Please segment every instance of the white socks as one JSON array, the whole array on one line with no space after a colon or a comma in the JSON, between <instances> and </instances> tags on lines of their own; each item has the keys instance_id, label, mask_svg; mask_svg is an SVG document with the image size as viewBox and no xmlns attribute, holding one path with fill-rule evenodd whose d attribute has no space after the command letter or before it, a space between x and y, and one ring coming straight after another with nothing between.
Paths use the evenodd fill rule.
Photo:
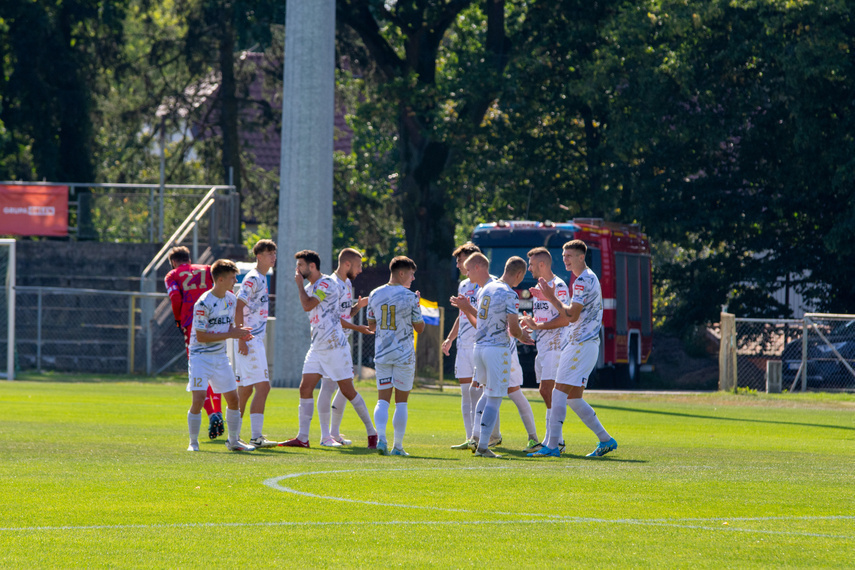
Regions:
<instances>
[{"instance_id":1,"label":"white socks","mask_svg":"<svg viewBox=\"0 0 855 570\"><path fill-rule=\"evenodd\" d=\"M322 377L316 403L319 419L321 434L321 441L327 440L330 436L330 422L331 412L330 408L333 395L337 388L337 383L326 377Z\"/></svg>"},{"instance_id":2,"label":"white socks","mask_svg":"<svg viewBox=\"0 0 855 570\"><path fill-rule=\"evenodd\" d=\"M552 404L548 431L549 435L546 445L547 448L553 449L557 447L562 438L563 424L566 417L567 399L567 395L559 390L555 389L552 396Z\"/></svg>"},{"instance_id":3,"label":"white socks","mask_svg":"<svg viewBox=\"0 0 855 570\"><path fill-rule=\"evenodd\" d=\"M385 442L387 439L386 432L386 428L388 421L388 411L390 404L384 400L378 398L374 411L374 422L378 435L378 439Z\"/></svg>"},{"instance_id":4,"label":"white socks","mask_svg":"<svg viewBox=\"0 0 855 570\"><path fill-rule=\"evenodd\" d=\"M481 434L491 433L498 418L502 398L496 397L489 397L485 396L481 398L486 401L482 414ZM479 440L478 449L482 451L488 448L489 438L483 438Z\"/></svg>"},{"instance_id":5,"label":"white socks","mask_svg":"<svg viewBox=\"0 0 855 570\"><path fill-rule=\"evenodd\" d=\"M472 433L470 438L480 442L482 419L483 412L487 402L487 398L482 395L477 401L474 407L474 417L472 425Z\"/></svg>"},{"instance_id":6,"label":"white socks","mask_svg":"<svg viewBox=\"0 0 855 570\"><path fill-rule=\"evenodd\" d=\"M394 437L394 443L393 447L403 451L403 441L406 429L408 414L408 408L407 403L403 402L404 403L396 403L393 419Z\"/></svg>"},{"instance_id":7,"label":"white socks","mask_svg":"<svg viewBox=\"0 0 855 570\"><path fill-rule=\"evenodd\" d=\"M264 414L257 414L250 413L251 433L251 438L254 439L258 438L262 436Z\"/></svg>"},{"instance_id":8,"label":"white socks","mask_svg":"<svg viewBox=\"0 0 855 570\"><path fill-rule=\"evenodd\" d=\"M367 407L361 395L357 393L357 395L350 401L357 414L364 424L366 429L367 435L372 436L377 434L377 432L373 426L371 416L368 411Z\"/></svg>"},{"instance_id":9,"label":"white socks","mask_svg":"<svg viewBox=\"0 0 855 570\"><path fill-rule=\"evenodd\" d=\"M480 416L476 416L476 407L483 393L483 387L477 387L474 381L468 384L469 389L470 407L471 411L470 426L471 431L467 433L467 437L472 438L474 434L480 430Z\"/></svg>"},{"instance_id":10,"label":"white socks","mask_svg":"<svg viewBox=\"0 0 855 570\"><path fill-rule=\"evenodd\" d=\"M331 412L332 420L330 428L330 432L333 437L340 438L340 429L343 416L347 403L347 398L342 394L340 390L337 390L331 406Z\"/></svg>"},{"instance_id":11,"label":"white socks","mask_svg":"<svg viewBox=\"0 0 855 570\"><path fill-rule=\"evenodd\" d=\"M201 424L201 412L197 414L193 414L188 411L187 418L190 443L198 445L198 435L200 430Z\"/></svg>"},{"instance_id":12,"label":"white socks","mask_svg":"<svg viewBox=\"0 0 855 570\"><path fill-rule=\"evenodd\" d=\"M611 438L598 419L596 413L590 405L582 399L572 399L568 400L568 404L582 421L598 438L600 442L608 442Z\"/></svg>"},{"instance_id":13,"label":"white socks","mask_svg":"<svg viewBox=\"0 0 855 570\"><path fill-rule=\"evenodd\" d=\"M300 398L299 405L299 430L297 439L303 442L307 442L309 439L309 431L314 409L314 403L312 398Z\"/></svg>"},{"instance_id":14,"label":"white socks","mask_svg":"<svg viewBox=\"0 0 855 570\"><path fill-rule=\"evenodd\" d=\"M241 425L242 421L239 409L234 410L227 408L226 411L226 419L228 431L228 439L231 444L236 444L240 436Z\"/></svg>"},{"instance_id":15,"label":"white socks","mask_svg":"<svg viewBox=\"0 0 855 570\"><path fill-rule=\"evenodd\" d=\"M463 417L464 427L467 439L471 436L472 430L472 400L470 390L471 383L465 383L460 385L461 387L461 412Z\"/></svg>"},{"instance_id":16,"label":"white socks","mask_svg":"<svg viewBox=\"0 0 855 570\"><path fill-rule=\"evenodd\" d=\"M529 402L525 397L521 390L516 390L516 391L509 393L509 398L513 401L517 408L525 429L529 438L532 439L537 440L536 428L532 409Z\"/></svg>"},{"instance_id":17,"label":"white socks","mask_svg":"<svg viewBox=\"0 0 855 570\"><path fill-rule=\"evenodd\" d=\"M550 430L551 412L551 408L547 408L545 416L546 418L545 428L545 432L544 437L542 441L542 445L546 446L551 432Z\"/></svg>"}]
</instances>

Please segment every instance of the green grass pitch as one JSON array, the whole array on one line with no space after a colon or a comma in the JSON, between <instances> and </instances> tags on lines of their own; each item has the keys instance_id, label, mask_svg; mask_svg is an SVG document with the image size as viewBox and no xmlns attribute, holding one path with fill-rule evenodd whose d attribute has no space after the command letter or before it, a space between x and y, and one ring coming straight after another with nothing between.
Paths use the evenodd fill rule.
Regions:
<instances>
[{"instance_id":1,"label":"green grass pitch","mask_svg":"<svg viewBox=\"0 0 855 570\"><path fill-rule=\"evenodd\" d=\"M520 451L526 440L514 405L507 399L502 405L503 460L484 459L448 447L463 440L459 391L417 392L411 395L406 449L412 457L381 457L366 449L364 428L348 407L342 431L355 442L350 449L321 449L315 416L309 449L276 448L244 454L228 453L221 439L208 441L204 418L200 453L187 453L186 414L190 399L181 383L81 382L55 377L50 381L0 382L0 479L0 568L85 567L330 567L581 567L686 568L852 567L855 563L855 397L851 395L664 395L590 393L588 399L621 447L602 459L584 459L597 440L570 412L565 429L567 452L559 459L529 459ZM268 402L264 434L280 441L296 434L298 393L292 389L273 389ZM539 430L543 429L544 408L534 392L531 398ZM368 383L359 387L371 409L377 395Z\"/></svg>"}]
</instances>

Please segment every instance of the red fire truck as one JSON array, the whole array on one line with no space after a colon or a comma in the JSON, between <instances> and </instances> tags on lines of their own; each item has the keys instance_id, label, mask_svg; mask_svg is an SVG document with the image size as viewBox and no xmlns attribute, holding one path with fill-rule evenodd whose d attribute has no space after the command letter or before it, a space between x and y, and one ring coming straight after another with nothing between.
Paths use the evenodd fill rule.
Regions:
<instances>
[{"instance_id":1,"label":"red fire truck","mask_svg":"<svg viewBox=\"0 0 855 570\"><path fill-rule=\"evenodd\" d=\"M598 368L602 381L612 377L618 385L632 387L638 378L640 367L646 363L652 348L652 300L651 259L648 239L636 225L619 224L592 218L577 218L566 222L504 221L481 224L473 231L472 240L490 260L490 273L501 276L506 260L515 255L528 261L527 252L534 247L546 247L552 255L552 271L566 281L570 288L575 277L565 269L562 259L562 247L568 241L579 238L588 245L587 264L599 278L602 290L604 308ZM526 386L535 383L533 365L535 348L520 344L519 351ZM520 311L531 311L532 301L528 289L536 284L528 272L517 290L520 297Z\"/></svg>"}]
</instances>

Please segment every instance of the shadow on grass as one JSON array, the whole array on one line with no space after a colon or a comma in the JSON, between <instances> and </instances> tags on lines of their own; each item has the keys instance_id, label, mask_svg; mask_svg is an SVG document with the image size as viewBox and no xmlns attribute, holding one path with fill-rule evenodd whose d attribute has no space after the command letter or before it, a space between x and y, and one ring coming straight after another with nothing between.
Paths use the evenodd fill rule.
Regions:
<instances>
[{"instance_id":1,"label":"shadow on grass","mask_svg":"<svg viewBox=\"0 0 855 570\"><path fill-rule=\"evenodd\" d=\"M129 382L147 384L172 384L176 383L187 384L187 374L175 374L155 376L147 376L126 374L122 375L100 374L88 374L52 372L37 373L33 372L23 372L15 375L15 381L54 383L124 383Z\"/></svg>"},{"instance_id":2,"label":"shadow on grass","mask_svg":"<svg viewBox=\"0 0 855 570\"><path fill-rule=\"evenodd\" d=\"M765 420L745 418L735 418L720 416L712 416L708 415L640 409L598 404L596 410L611 410L647 414L714 420L719 421L724 421L754 423L786 425L806 427L813 427L831 429L837 429L849 431L855 431L855 427L839 426L841 425L817 424L777 420Z\"/></svg>"}]
</instances>

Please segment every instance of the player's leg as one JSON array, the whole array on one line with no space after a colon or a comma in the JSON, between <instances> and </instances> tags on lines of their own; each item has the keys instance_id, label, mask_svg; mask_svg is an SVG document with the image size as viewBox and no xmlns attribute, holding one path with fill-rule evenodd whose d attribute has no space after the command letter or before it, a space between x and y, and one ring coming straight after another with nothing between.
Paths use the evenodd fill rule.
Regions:
<instances>
[{"instance_id":1,"label":"player's leg","mask_svg":"<svg viewBox=\"0 0 855 570\"><path fill-rule=\"evenodd\" d=\"M510 376L510 368L508 364L509 350L501 347L483 347L480 359L476 360L476 367L484 363L486 382L484 388L484 397L486 401L482 414L481 431L482 436L475 453L479 456L486 457L499 457L488 449L488 442L485 434L492 433L499 416L499 412L503 397L508 395Z\"/></svg>"},{"instance_id":2,"label":"player's leg","mask_svg":"<svg viewBox=\"0 0 855 570\"><path fill-rule=\"evenodd\" d=\"M338 349L331 350L322 363L325 371L331 378L337 382L340 391L351 404L358 416L364 423L368 439L368 449L376 449L377 441L377 433L372 422L372 418L363 398L356 390L353 384L353 368L349 348L345 346Z\"/></svg>"},{"instance_id":3,"label":"player's leg","mask_svg":"<svg viewBox=\"0 0 855 570\"><path fill-rule=\"evenodd\" d=\"M241 417L243 422L248 416L250 422L251 432L250 444L256 447L275 447L279 442L268 440L263 434L264 416L266 405L266 401L270 391L270 387L266 353L263 338L256 337L247 341L247 354L243 355L238 350L235 356Z\"/></svg>"},{"instance_id":4,"label":"player's leg","mask_svg":"<svg viewBox=\"0 0 855 570\"><path fill-rule=\"evenodd\" d=\"M597 436L599 443L596 449L587 456L591 457L599 457L617 448L617 443L605 429L602 425L595 411L582 397L591 373L595 368L600 346L592 341L576 346L574 354L577 359L577 374L569 390L564 390L567 394L567 404L585 425Z\"/></svg>"},{"instance_id":5,"label":"player's leg","mask_svg":"<svg viewBox=\"0 0 855 570\"><path fill-rule=\"evenodd\" d=\"M376 379L378 394L378 399L374 409L374 423L377 433L378 440L376 446L378 452L382 455L388 454L387 429L390 403L392 392L391 366L378 363L376 365Z\"/></svg>"},{"instance_id":6,"label":"player's leg","mask_svg":"<svg viewBox=\"0 0 855 570\"><path fill-rule=\"evenodd\" d=\"M320 381L322 376L321 372L306 372L305 366L299 389L300 397L298 412L299 429L297 437L285 442L280 445L291 447L309 447L309 432L314 409L313 391Z\"/></svg>"},{"instance_id":7,"label":"player's leg","mask_svg":"<svg viewBox=\"0 0 855 570\"><path fill-rule=\"evenodd\" d=\"M187 415L188 430L189 436L189 442L188 451L199 451L199 446L198 437L201 425L201 413L205 396L205 390L195 390L191 392L191 405Z\"/></svg>"},{"instance_id":8,"label":"player's leg","mask_svg":"<svg viewBox=\"0 0 855 570\"><path fill-rule=\"evenodd\" d=\"M473 400L473 395L471 391L471 382L474 375L473 366L473 348L461 348L459 345L455 359L455 376L458 380L461 390L461 412L463 420L466 441L458 445L452 446L453 449L468 449L468 445L472 435L472 428L474 412L474 405L477 399Z\"/></svg>"},{"instance_id":9,"label":"player's leg","mask_svg":"<svg viewBox=\"0 0 855 570\"><path fill-rule=\"evenodd\" d=\"M333 380L328 377L324 376L321 380L320 388L318 392L317 401L317 408L321 432L321 446L337 446L330 436L331 403L333 395L337 389L337 385Z\"/></svg>"},{"instance_id":10,"label":"player's leg","mask_svg":"<svg viewBox=\"0 0 855 570\"><path fill-rule=\"evenodd\" d=\"M339 389L352 405L359 418L362 420L365 426L368 440L368 449L377 449L378 436L377 431L372 423L372 419L362 396L355 389L352 378L348 378L343 380L338 381Z\"/></svg>"},{"instance_id":11,"label":"player's leg","mask_svg":"<svg viewBox=\"0 0 855 570\"><path fill-rule=\"evenodd\" d=\"M348 402L347 398L341 393L341 390L337 389L331 405L331 416L330 433L332 438L343 446L351 445L351 440L347 439L342 435L340 430L344 412Z\"/></svg>"},{"instance_id":12,"label":"player's leg","mask_svg":"<svg viewBox=\"0 0 855 570\"><path fill-rule=\"evenodd\" d=\"M415 370L415 363L396 365L393 368L393 382L395 389L395 410L393 419L394 437L394 444L390 455L409 456L402 448L408 420L408 398L413 386Z\"/></svg>"},{"instance_id":13,"label":"player's leg","mask_svg":"<svg viewBox=\"0 0 855 570\"><path fill-rule=\"evenodd\" d=\"M508 388L508 396L515 405L522 421L527 434L528 446L538 442L538 440L533 412L529 402L519 387Z\"/></svg>"},{"instance_id":14,"label":"player's leg","mask_svg":"<svg viewBox=\"0 0 855 570\"><path fill-rule=\"evenodd\" d=\"M240 434L242 423L239 398L237 392L237 384L234 372L227 356L223 354L211 357L210 361L211 369L209 381L215 392L221 394L226 403L225 415L228 433L226 447L232 451L251 451L256 448L240 440Z\"/></svg>"}]
</instances>

